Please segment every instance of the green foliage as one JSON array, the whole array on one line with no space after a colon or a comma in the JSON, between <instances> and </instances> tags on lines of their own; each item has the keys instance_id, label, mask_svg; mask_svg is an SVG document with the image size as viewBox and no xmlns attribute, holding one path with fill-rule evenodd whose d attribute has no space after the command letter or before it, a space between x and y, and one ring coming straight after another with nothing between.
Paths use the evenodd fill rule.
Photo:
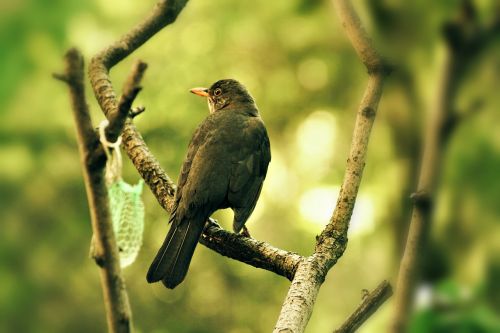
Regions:
<instances>
[{"instance_id":1,"label":"green foliage","mask_svg":"<svg viewBox=\"0 0 500 333\"><path fill-rule=\"evenodd\" d=\"M253 237L308 256L314 250L314 238L328 221L343 176L355 112L366 83L366 73L349 44L328 1L190 1L178 19L112 71L114 86L120 87L134 59L140 58L149 64L138 101L148 110L135 121L153 153L175 181L191 134L208 112L205 102L188 92L192 87L209 85L218 79L232 77L245 83L255 98L269 131L273 156L261 198L248 224ZM61 70L63 52L72 45L81 48L87 60L145 16L153 2L106 0L76 1L23 0L0 3L0 63L2 75L0 82L0 280L0 332L102 332L106 324L96 265L87 257L91 228L66 87L50 78L50 73ZM407 173L419 152L410 143L417 140L426 112L433 104L441 66L442 50L439 33L442 22L453 15L457 1L434 2L368 1L356 4L382 53L394 62L397 69L385 88L353 219L348 248L323 285L307 332L329 332L343 320L359 302L360 290L373 288L382 280L393 275L395 264L393 226L402 217L396 211L410 178ZM491 250L498 244L500 125L496 119L500 101L497 96L500 75L499 46L493 46L472 68L455 104L459 111L478 98L485 102L482 110L459 125L443 157L444 166L433 237L449 262L449 273L460 286L488 285L491 292L477 295L474 308L452 312L454 321L445 320L442 313L433 308L416 315L414 333L437 327L461 330L480 328L494 332L492 299L499 299L493 275L486 274L500 252ZM137 332L267 332L273 327L289 283L285 279L225 258L199 246L186 281L173 291L145 282L145 272L166 233L168 218L149 191L144 191L145 227L143 246L134 264L124 270ZM391 312L386 304L359 332L384 332ZM123 179L134 182L140 177L125 158ZM89 89L88 95L95 126L102 117ZM494 1L480 1L480 14L486 20ZM224 210L215 215L228 229L233 216Z\"/></svg>"},{"instance_id":2,"label":"green foliage","mask_svg":"<svg viewBox=\"0 0 500 333\"><path fill-rule=\"evenodd\" d=\"M412 320L410 328L410 333L428 332L433 333L483 333L500 332L500 320L497 314L483 303L479 294L465 295L462 289L456 282L450 281L446 281L437 286L434 297L434 303L422 309L415 314Z\"/></svg>"}]
</instances>

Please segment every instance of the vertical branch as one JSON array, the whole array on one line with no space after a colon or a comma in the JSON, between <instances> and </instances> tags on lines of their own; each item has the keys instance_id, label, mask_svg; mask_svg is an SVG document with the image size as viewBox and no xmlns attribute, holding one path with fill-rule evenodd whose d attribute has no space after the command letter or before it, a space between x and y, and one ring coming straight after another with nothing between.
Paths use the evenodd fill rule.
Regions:
<instances>
[{"instance_id":1,"label":"vertical branch","mask_svg":"<svg viewBox=\"0 0 500 333\"><path fill-rule=\"evenodd\" d=\"M440 140L445 118L450 110L450 100L444 96L449 95L454 84L453 79L453 60L449 53L447 55L439 88L439 97L431 119L428 126L428 130L425 140L423 156L417 188L417 192L412 195L413 208L407 240L399 271L396 288L395 305L395 315L392 328L393 333L406 331L406 325L413 301L413 295L417 279L420 256L424 248L425 240L430 228L430 216L435 183L438 177L439 167L442 154Z\"/></svg>"},{"instance_id":2,"label":"vertical branch","mask_svg":"<svg viewBox=\"0 0 500 333\"><path fill-rule=\"evenodd\" d=\"M55 75L55 77L67 83L69 88L74 118L77 130L77 137L83 170L85 185L88 199L94 237L95 260L100 268L100 274L109 331L115 333L128 333L132 331L132 316L124 281L119 263L119 255L111 222L108 204L108 196L103 174L104 161L102 157L104 155L97 136L93 128L85 96L83 77L83 56L75 49L70 49L65 56L66 67L64 75Z\"/></svg>"},{"instance_id":3,"label":"vertical branch","mask_svg":"<svg viewBox=\"0 0 500 333\"><path fill-rule=\"evenodd\" d=\"M416 285L420 277L420 266L426 244L426 237L430 230L433 199L436 184L441 168L441 163L444 147L457 123L457 116L453 113L454 101L460 84L465 77L465 73L471 63L488 45L500 32L500 14L496 18L492 25L486 28L482 27L478 24L476 12L470 0L463 0L459 10L459 16L453 21L444 25L444 37L447 48L434 108L427 126L428 130L424 139L424 148L416 194L411 195L413 203L413 208L406 245L400 265L395 294L395 311L391 326L391 332L395 333L406 332L406 328L412 307Z\"/></svg>"},{"instance_id":4,"label":"vertical branch","mask_svg":"<svg viewBox=\"0 0 500 333\"><path fill-rule=\"evenodd\" d=\"M349 156L346 167L343 183L333 215L329 223L318 238L315 253L300 263L283 304L274 332L288 332L299 333L304 331L312 312L319 289L330 269L344 253L347 245L347 232L361 180L367 154L369 138L382 92L384 79L389 72L388 68L373 46L356 13L348 0L333 0L334 4L343 27L353 47L361 60L367 68L369 76L367 87L360 104L357 114Z\"/></svg>"}]
</instances>

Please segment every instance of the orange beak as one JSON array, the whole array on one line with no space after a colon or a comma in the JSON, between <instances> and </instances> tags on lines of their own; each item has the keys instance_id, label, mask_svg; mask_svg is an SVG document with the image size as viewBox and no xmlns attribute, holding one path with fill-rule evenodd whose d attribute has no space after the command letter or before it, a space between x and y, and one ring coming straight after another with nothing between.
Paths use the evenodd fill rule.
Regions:
<instances>
[{"instance_id":1,"label":"orange beak","mask_svg":"<svg viewBox=\"0 0 500 333\"><path fill-rule=\"evenodd\" d=\"M190 90L190 92L199 96L206 97L210 96L209 95L208 92L208 88L198 87L199 88L194 88Z\"/></svg>"}]
</instances>

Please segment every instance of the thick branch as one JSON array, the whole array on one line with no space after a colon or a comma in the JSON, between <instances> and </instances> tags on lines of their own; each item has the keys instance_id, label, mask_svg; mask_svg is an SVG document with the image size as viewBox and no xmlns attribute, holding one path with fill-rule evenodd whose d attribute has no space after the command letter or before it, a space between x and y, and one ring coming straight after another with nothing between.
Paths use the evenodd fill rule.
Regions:
<instances>
[{"instance_id":1,"label":"thick branch","mask_svg":"<svg viewBox=\"0 0 500 333\"><path fill-rule=\"evenodd\" d=\"M336 206L330 222L318 238L315 253L310 257L300 263L280 313L274 332L287 332L300 333L304 331L311 314L319 289L329 270L343 254L347 245L347 231L357 195L366 159L370 134L382 92L383 81L389 71L373 46L357 15L348 0L333 0L334 4L345 31L362 62L366 65L369 74L368 85L360 104L355 123L352 142L343 182Z\"/></svg>"},{"instance_id":2,"label":"thick branch","mask_svg":"<svg viewBox=\"0 0 500 333\"><path fill-rule=\"evenodd\" d=\"M377 311L380 306L388 299L392 296L392 287L388 281L384 280L379 285L376 289L363 298L362 302L359 306L347 319L342 325L339 329L335 330L334 333L351 333L356 331L373 313Z\"/></svg>"},{"instance_id":3,"label":"thick branch","mask_svg":"<svg viewBox=\"0 0 500 333\"><path fill-rule=\"evenodd\" d=\"M102 163L96 164L95 154L102 155L102 150L97 136L93 129L89 112L85 97L83 77L83 56L75 49L70 49L65 56L66 68L64 75L59 75L69 86L73 112L77 130L77 136L79 149L83 167L85 184L91 216L94 239L94 248L97 263L100 267L100 273L109 330L111 332L127 333L132 331L132 316L124 281L119 263L119 255L109 213L107 191L104 180Z\"/></svg>"},{"instance_id":4,"label":"thick branch","mask_svg":"<svg viewBox=\"0 0 500 333\"><path fill-rule=\"evenodd\" d=\"M210 220L204 230L200 243L224 256L244 262L255 267L265 269L286 277L291 281L295 274L298 265L304 258L298 254L276 248L264 242L243 235L225 231L216 223L212 220Z\"/></svg>"}]
</instances>

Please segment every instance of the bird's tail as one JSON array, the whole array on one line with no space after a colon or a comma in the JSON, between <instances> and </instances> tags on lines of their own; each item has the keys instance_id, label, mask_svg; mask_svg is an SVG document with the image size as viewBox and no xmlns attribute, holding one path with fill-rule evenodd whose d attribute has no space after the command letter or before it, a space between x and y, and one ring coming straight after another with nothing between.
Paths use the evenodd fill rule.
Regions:
<instances>
[{"instance_id":1,"label":"bird's tail","mask_svg":"<svg viewBox=\"0 0 500 333\"><path fill-rule=\"evenodd\" d=\"M182 282L186 275L196 246L198 242L204 226L204 220L194 219L190 219L172 223L171 227L163 244L157 254L147 273L147 282L152 283L161 280L166 287L172 289Z\"/></svg>"}]
</instances>

